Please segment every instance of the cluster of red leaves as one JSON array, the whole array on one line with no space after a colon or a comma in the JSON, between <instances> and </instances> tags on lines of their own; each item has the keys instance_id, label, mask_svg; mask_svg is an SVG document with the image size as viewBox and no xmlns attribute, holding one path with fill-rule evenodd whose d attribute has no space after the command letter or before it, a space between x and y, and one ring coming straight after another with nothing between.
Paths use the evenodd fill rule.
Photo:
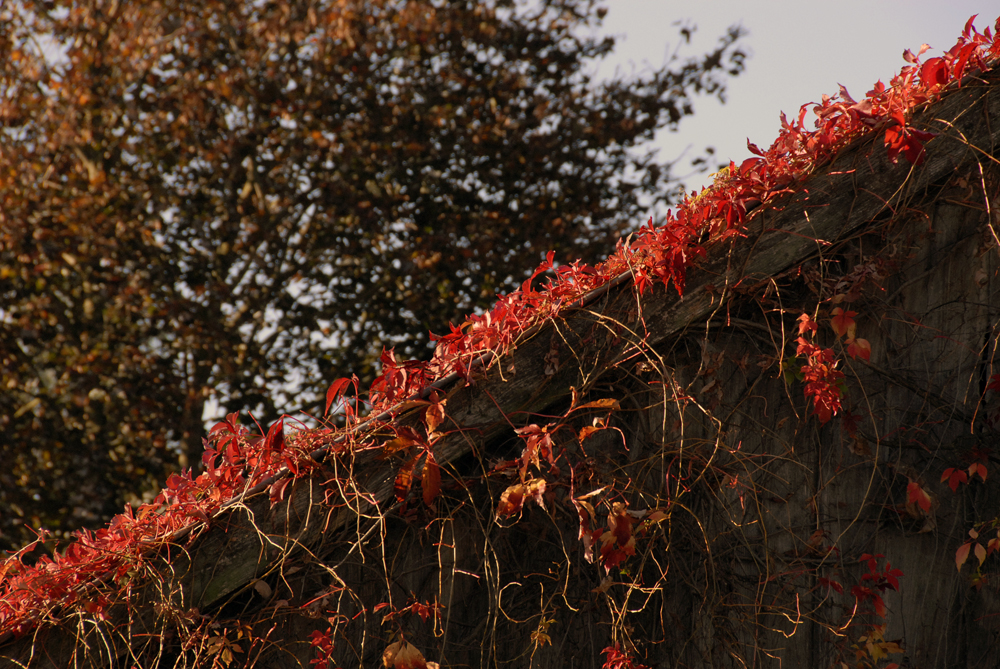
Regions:
<instances>
[{"instance_id":1,"label":"cluster of red leaves","mask_svg":"<svg viewBox=\"0 0 1000 669\"><path fill-rule=\"evenodd\" d=\"M832 311L831 326L838 337L846 337L844 344L849 356L853 358L860 357L869 361L871 353L871 344L865 339L856 338L856 323L853 317L857 315L855 311L845 310L836 306Z\"/></svg>"},{"instance_id":2,"label":"cluster of red leaves","mask_svg":"<svg viewBox=\"0 0 1000 669\"><path fill-rule=\"evenodd\" d=\"M918 162L929 134L908 125L915 108L940 96L945 89L959 84L968 71L985 69L1000 53L1000 43L987 28L982 34L972 26L970 18L957 44L943 56L921 63L918 55L907 54L908 64L887 86L879 82L860 103L842 89L839 96L825 97L811 108L817 117L814 130L805 129L806 104L793 122L782 116L781 134L766 152L748 143L754 156L737 165L733 162L712 186L690 197L669 213L663 226L645 225L626 242L620 242L607 261L593 267L578 262L555 267L553 253L516 292L499 298L491 312L473 316L437 340L436 354L430 362L399 362L390 350L382 356L383 373L371 386L369 396L373 412L387 411L435 381L455 373L468 380L477 360L488 364L506 353L528 329L540 325L593 290L621 276L629 276L642 294L657 284L672 284L682 294L687 267L705 254L704 240L715 242L739 234L750 209L771 202L853 140L868 133L884 131L888 155ZM233 416L211 432L214 446L206 452L204 473L195 478L190 472L172 476L156 502L123 513L96 534L83 530L65 552L28 567L20 561L30 546L0 563L0 632L23 633L60 606L101 607L87 583L127 573L149 550L166 544L176 531L208 518L229 498L284 467L301 476L312 463L307 453L287 448L281 425L250 439ZM833 362L807 342L802 351L814 371L813 394L820 420L828 420L840 406L830 390L836 375ZM412 664L407 643L394 650L393 666ZM534 280L545 271L553 273L542 288L534 288ZM317 438L334 440L330 430L320 430Z\"/></svg>"},{"instance_id":3,"label":"cluster of red leaves","mask_svg":"<svg viewBox=\"0 0 1000 669\"><path fill-rule=\"evenodd\" d=\"M841 410L843 372L837 369L839 363L832 348L821 348L811 340L818 330L818 324L805 312L798 319L798 334L796 355L805 358L806 362L800 369L800 377L805 383L804 391L807 398L812 398L814 411L821 423L826 423ZM871 347L868 340L856 338L856 311L836 307L831 310L830 326L838 338L845 337L844 346L850 358L860 357L866 360L870 359ZM852 417L847 427L849 433L854 434L854 422ZM835 296L834 301L842 301L846 296L842 294Z\"/></svg>"},{"instance_id":4,"label":"cluster of red leaves","mask_svg":"<svg viewBox=\"0 0 1000 669\"><path fill-rule=\"evenodd\" d=\"M985 482L988 474L987 465L991 449L979 447L970 449L962 459L969 463L967 466L945 468L940 480L948 485L954 493L958 493L958 488L963 484L970 485L976 476L980 477L981 481ZM957 567L960 571L971 553L977 557L980 567L988 555L1000 550L1000 529L997 530L997 537L991 539L987 542L985 548L979 541L979 531L973 528L968 531L971 540L964 543L957 549L955 559ZM993 374L987 389L998 390L1000 385L1000 374ZM979 525L981 530L1000 526L1000 517ZM978 581L974 581L978 585L982 584Z\"/></svg>"},{"instance_id":5,"label":"cluster of red leaves","mask_svg":"<svg viewBox=\"0 0 1000 669\"><path fill-rule=\"evenodd\" d=\"M593 505L587 501L586 496L572 499L580 520L579 537L584 546L584 557L589 562L595 562L594 546L599 545L597 561L609 572L635 554L636 540L635 529L638 524L643 535L650 524L659 522L667 518L667 512L661 509L629 510L624 502L613 502L608 512L606 526L592 527L597 518L597 513Z\"/></svg>"},{"instance_id":6,"label":"cluster of red leaves","mask_svg":"<svg viewBox=\"0 0 1000 669\"><path fill-rule=\"evenodd\" d=\"M868 567L868 573L863 574L859 582L851 588L851 592L856 601L848 625L864 604L870 601L873 606L875 615L882 619L882 623L870 621L862 625L867 632L860 636L851 646L856 657L858 667L868 667L881 666L880 661L892 654L900 654L904 652L899 640L889 642L884 638L887 627L885 620L887 610L882 595L888 590L898 591L900 578L904 573L887 562L884 569L879 569L878 560L885 557L881 554L863 554L859 560ZM835 591L838 595L843 594L843 586L836 580L824 577L818 577L818 586L828 595ZM890 662L885 665L885 669L898 669L899 663ZM842 662L837 666L848 666ZM873 611L860 611L865 614Z\"/></svg>"},{"instance_id":7,"label":"cluster of red leaves","mask_svg":"<svg viewBox=\"0 0 1000 669\"><path fill-rule=\"evenodd\" d=\"M878 567L878 560L885 557L881 554L863 554L859 560L867 563L869 573L863 575L860 583L852 587L851 591L860 605L870 600L873 604L876 615L885 619L886 609L882 596L886 590L898 591L899 586L898 579L904 574L899 568L891 568L891 564L887 562L885 568L880 571Z\"/></svg>"},{"instance_id":8,"label":"cluster of red leaves","mask_svg":"<svg viewBox=\"0 0 1000 669\"><path fill-rule=\"evenodd\" d=\"M493 473L516 469L520 479L519 483L509 486L502 494L497 509L498 517L509 517L520 513L526 500L533 499L540 507L545 508L545 498L548 482L531 472L532 467L540 474L543 470L543 459L547 466L548 472L557 477L562 473L557 463L563 451L552 438L558 431L566 427L562 421L572 413L585 410L615 410L621 408L616 400L607 398L581 404L577 404L578 396L574 389L570 407L560 419L543 426L531 424L514 431L526 441L520 459L502 462L493 468ZM597 432L608 429L607 424L608 415L594 418L592 425L584 426L575 435L580 444Z\"/></svg>"},{"instance_id":9,"label":"cluster of red leaves","mask_svg":"<svg viewBox=\"0 0 1000 669\"><path fill-rule=\"evenodd\" d=\"M397 501L404 503L416 478L421 481L423 501L427 506L431 507L440 492L441 482L440 467L433 452L434 444L445 434L438 430L446 418L445 405L447 400L434 391L428 400L410 400L409 406L423 406L421 417L423 433L414 428L408 426L388 425L395 437L384 444L382 448L386 456L401 453L405 456L404 463L398 472L394 484L394 489Z\"/></svg>"},{"instance_id":10,"label":"cluster of red leaves","mask_svg":"<svg viewBox=\"0 0 1000 669\"><path fill-rule=\"evenodd\" d=\"M203 472L195 477L190 470L169 477L163 490L152 502L134 509L128 507L111 521L108 527L97 531L81 530L64 552L42 557L29 568L20 559L35 548L35 544L28 545L0 564L0 632L24 633L59 607L75 606L96 614L103 612L109 604L108 595L140 569L151 550L170 542L179 532L197 523L206 523L227 501L277 473L287 471L292 476L276 479L269 488L272 504L282 498L289 480L309 474L317 463L309 456L308 440L285 440L283 417L275 422L265 434L251 435L249 430L238 423L237 414L232 414L211 429L203 457Z\"/></svg>"},{"instance_id":11,"label":"cluster of red leaves","mask_svg":"<svg viewBox=\"0 0 1000 669\"><path fill-rule=\"evenodd\" d=\"M443 609L443 605L434 603L426 603L414 600L406 606L397 610L393 609L389 603L384 602L373 607L373 612L377 612L386 608L392 609L383 616L383 624L396 619L404 615L411 615L419 617L423 622L427 622L432 617L435 621L440 620L440 616Z\"/></svg>"},{"instance_id":12,"label":"cluster of red leaves","mask_svg":"<svg viewBox=\"0 0 1000 669\"><path fill-rule=\"evenodd\" d=\"M968 484L976 474L985 482L987 475L987 469L985 461L976 461L969 465L967 469L957 468L948 468L944 470L941 478L941 482L947 482L952 491L956 493L960 484L964 483Z\"/></svg>"},{"instance_id":13,"label":"cluster of red leaves","mask_svg":"<svg viewBox=\"0 0 1000 669\"><path fill-rule=\"evenodd\" d=\"M807 398L812 398L814 411L821 423L826 423L840 410L842 391L840 385L844 375L837 367L838 362L832 349L820 347L809 341L819 327L806 313L799 317L799 334L796 355L805 358L807 362L800 368L805 384L804 392Z\"/></svg>"},{"instance_id":14,"label":"cluster of red leaves","mask_svg":"<svg viewBox=\"0 0 1000 669\"><path fill-rule=\"evenodd\" d=\"M494 468L494 472L516 469L521 481L510 486L502 493L497 508L497 517L510 517L521 513L524 502L530 499L544 509L547 482L544 478L536 477L529 471L532 467L541 473L543 460L547 463L550 472L558 477L560 470L556 463L559 456L553 436L562 427L557 421L543 426L532 424L516 429L516 433L524 439L525 445L520 458L516 460L501 462Z\"/></svg>"},{"instance_id":15,"label":"cluster of red leaves","mask_svg":"<svg viewBox=\"0 0 1000 669\"><path fill-rule=\"evenodd\" d=\"M588 561L593 561L593 545L596 542L600 541L599 562L608 571L624 562L629 557L635 554L635 537L633 533L633 526L637 519L629 513L625 504L621 502L615 502L607 516L607 528L600 527L588 533L583 532L582 537L585 549L585 556ZM580 499L577 503L578 509L589 506L586 501ZM591 506L587 511L591 518L595 517ZM581 531L584 524L584 514L581 512Z\"/></svg>"},{"instance_id":16,"label":"cluster of red leaves","mask_svg":"<svg viewBox=\"0 0 1000 669\"><path fill-rule=\"evenodd\" d=\"M629 652L621 650L619 645L607 647L601 651L606 657L605 661L603 665L603 669L649 669L646 665L638 663Z\"/></svg>"},{"instance_id":17,"label":"cluster of red leaves","mask_svg":"<svg viewBox=\"0 0 1000 669\"><path fill-rule=\"evenodd\" d=\"M502 493L497 508L497 515L503 517L509 517L520 513L526 500L530 499L544 509L545 505L544 499L547 483L545 479L539 478L533 478L510 486Z\"/></svg>"},{"instance_id":18,"label":"cluster of red leaves","mask_svg":"<svg viewBox=\"0 0 1000 669\"><path fill-rule=\"evenodd\" d=\"M863 101L855 101L843 87L838 96L826 96L811 108L817 118L814 131L804 127L810 105L803 105L794 122L781 115L782 133L767 151L747 143L754 156L727 168L711 187L690 196L668 215L663 226L653 226L652 220L633 235L631 243L620 242L607 261L596 266L574 263L555 267L552 252L518 291L500 297L492 311L472 317L443 336L431 336L438 344L431 362L397 362L390 353L382 357L383 375L372 384L373 409L384 410L433 381L455 373L467 379L473 362L483 356L492 359L503 355L526 330L554 317L560 310L622 274L630 275L641 294L658 284L672 284L682 294L687 267L705 254L704 240L717 242L739 233L751 208L773 201L858 137L883 130L890 159L902 154L915 163L923 159L923 143L933 136L907 124L916 108L939 97L947 87L957 84L972 69L984 70L1000 53L1000 45L988 27L983 34L974 29L971 17L956 45L942 56L920 63L919 56L906 51L907 66L886 85L879 80ZM849 354L867 356L866 341L848 339ZM546 271L554 274L540 290L534 287L535 278Z\"/></svg>"},{"instance_id":19,"label":"cluster of red leaves","mask_svg":"<svg viewBox=\"0 0 1000 669\"><path fill-rule=\"evenodd\" d=\"M333 632L332 628L328 628L325 632L314 630L309 637L310 643L315 649L316 657L310 661L310 665L317 669L333 669L332 660L332 655L334 648L331 636Z\"/></svg>"}]
</instances>

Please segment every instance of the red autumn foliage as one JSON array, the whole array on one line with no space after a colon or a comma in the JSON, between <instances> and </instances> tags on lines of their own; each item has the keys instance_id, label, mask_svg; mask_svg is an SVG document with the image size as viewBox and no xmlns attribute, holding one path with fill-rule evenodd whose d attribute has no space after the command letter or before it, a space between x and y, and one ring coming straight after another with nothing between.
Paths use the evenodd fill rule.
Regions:
<instances>
[{"instance_id":1,"label":"red autumn foliage","mask_svg":"<svg viewBox=\"0 0 1000 669\"><path fill-rule=\"evenodd\" d=\"M635 554L635 538L633 534L633 518L627 513L625 504L619 502L615 502L607 519L608 528L598 536L601 543L600 562L608 571L624 562L627 558Z\"/></svg>"},{"instance_id":2,"label":"red autumn foliage","mask_svg":"<svg viewBox=\"0 0 1000 669\"><path fill-rule=\"evenodd\" d=\"M390 610L383 618L383 624L400 618L405 615L411 615L419 617L423 623L431 619L438 620L444 607L440 604L434 604L426 603L414 600L401 609L395 610ZM377 612L386 608L391 608L389 603L382 603L373 607L373 612Z\"/></svg>"},{"instance_id":3,"label":"red autumn foliage","mask_svg":"<svg viewBox=\"0 0 1000 669\"><path fill-rule=\"evenodd\" d=\"M810 336L814 335L818 330L818 324L807 314L804 313L797 318L798 324L798 333L800 336L809 333Z\"/></svg>"},{"instance_id":4,"label":"red autumn foliage","mask_svg":"<svg viewBox=\"0 0 1000 669\"><path fill-rule=\"evenodd\" d=\"M899 587L898 578L904 575L901 569L892 568L890 563L886 563L884 570L878 570L878 560L885 556L881 554L863 554L860 560L868 565L869 573L863 575L860 584L854 586L851 591L860 605L870 600L874 607L874 611L877 616L884 618L886 614L886 607L882 595L888 590L898 591Z\"/></svg>"},{"instance_id":5,"label":"red autumn foliage","mask_svg":"<svg viewBox=\"0 0 1000 669\"><path fill-rule=\"evenodd\" d=\"M342 400L348 387L353 384L357 391L357 377L353 377L352 379L342 378L335 380L329 387L326 394L326 400L325 413L329 413L331 405Z\"/></svg>"},{"instance_id":6,"label":"red autumn foliage","mask_svg":"<svg viewBox=\"0 0 1000 669\"><path fill-rule=\"evenodd\" d=\"M858 137L883 130L890 157L919 161L930 134L907 124L915 108L940 96L947 87L959 85L971 69L985 69L1000 53L1000 41L973 28L970 20L958 43L944 55L921 64L915 55L887 87L880 82L858 103L844 90L812 107L817 117L814 130L805 128L806 105L792 122L782 115L782 133L766 152L751 144L754 157L730 166L714 185L689 198L668 214L662 227L647 223L628 242L620 241L608 261L592 267L577 262L556 267L553 253L518 290L500 298L494 308L436 338L437 348L431 362L398 361L392 351L382 352L382 372L367 392L373 414L385 412L451 374L468 379L477 365L486 364L507 352L526 331L550 319L591 291L623 276L631 279L642 294L672 286L682 295L687 269L706 253L706 245L740 234L750 212L775 200ZM350 403L343 405L350 418L344 432L322 429L286 438L282 418L264 434L253 435L231 415L211 429L204 458L205 471L196 476L190 471L171 476L154 502L126 510L98 532L82 531L66 550L27 566L21 561L32 545L0 563L0 631L22 635L57 608L76 606L98 613L106 604L90 595L87 583L122 578L153 549L174 541L179 532L208 520L238 495L278 474L300 477L312 471L314 446L336 447L358 419ZM804 357L805 394L812 399L816 416L823 424L840 410L842 373L832 350L809 341L817 332L816 323L805 314L800 319L797 355ZM601 542L601 563L610 570L634 552L633 518L617 502L608 516L608 529L589 529L595 510L587 503L575 500L581 519L581 538ZM871 599L879 616L885 613L881 592L898 589L899 569L877 570L877 556L865 556L870 571L852 592L861 603ZM509 487L501 498L497 512L504 517L519 513L527 496L542 506L545 480L533 479ZM521 431L528 443L521 465L556 464L545 429L531 426ZM415 647L401 640L388 648L383 658L386 667L433 667ZM427 450L423 472L424 499L429 505L439 491L440 475L432 452ZM396 481L397 497L410 491L417 456L405 462ZM618 648L605 649L608 669L640 666ZM424 414L429 437L446 418L436 407ZM327 393L327 411L349 385L340 380ZM923 489L909 494L922 509L930 508ZM960 568L973 546L972 541L960 548L955 560ZM397 440L411 440L404 448L415 448L424 437L399 434ZM323 633L314 633L313 643L321 652L326 649ZM543 287L534 288L534 279L551 271ZM994 375L988 389L1000 390L1000 375ZM871 350L855 340L856 354ZM970 472L986 477L985 467ZM987 551L975 542L976 555Z\"/></svg>"},{"instance_id":7,"label":"red autumn foliage","mask_svg":"<svg viewBox=\"0 0 1000 669\"><path fill-rule=\"evenodd\" d=\"M865 360L870 360L871 354L871 344L865 339L851 339L846 342L848 354L853 358L859 357Z\"/></svg>"},{"instance_id":8,"label":"red autumn foliage","mask_svg":"<svg viewBox=\"0 0 1000 669\"><path fill-rule=\"evenodd\" d=\"M857 314L855 311L846 311L838 307L832 310L831 326L839 337L850 334L856 326L854 318ZM853 338L853 334L848 338Z\"/></svg>"},{"instance_id":9,"label":"red autumn foliage","mask_svg":"<svg viewBox=\"0 0 1000 669\"><path fill-rule=\"evenodd\" d=\"M946 481L953 492L956 492L960 484L969 482L968 476L964 470L955 468L947 468L943 473L941 479L942 483Z\"/></svg>"},{"instance_id":10,"label":"red autumn foliage","mask_svg":"<svg viewBox=\"0 0 1000 669\"><path fill-rule=\"evenodd\" d=\"M536 502L540 507L545 508L544 497L547 485L544 479L536 478L508 487L502 494L497 509L498 516L509 517L521 512L525 500L530 498Z\"/></svg>"},{"instance_id":11,"label":"red autumn foliage","mask_svg":"<svg viewBox=\"0 0 1000 669\"><path fill-rule=\"evenodd\" d=\"M333 669L331 662L331 657L334 647L331 637L333 631L331 627L324 632L315 629L309 636L310 643L315 649L316 657L309 662L314 669Z\"/></svg>"},{"instance_id":12,"label":"red autumn foliage","mask_svg":"<svg viewBox=\"0 0 1000 669\"><path fill-rule=\"evenodd\" d=\"M421 474L422 496L424 501L427 506L431 506L440 493L441 483L441 479L440 468L432 452L428 451L426 457L424 467Z\"/></svg>"},{"instance_id":13,"label":"red autumn foliage","mask_svg":"<svg viewBox=\"0 0 1000 669\"><path fill-rule=\"evenodd\" d=\"M798 337L796 355L806 358L806 363L800 368L805 382L804 392L806 396L812 398L814 411L821 423L827 423L841 409L841 394L840 383L844 377L844 373L837 369L838 362L832 349L818 347L803 337Z\"/></svg>"},{"instance_id":14,"label":"red autumn foliage","mask_svg":"<svg viewBox=\"0 0 1000 669\"><path fill-rule=\"evenodd\" d=\"M620 646L616 645L607 647L601 651L606 657L603 669L648 669L646 665L636 662L630 653L622 650Z\"/></svg>"}]
</instances>

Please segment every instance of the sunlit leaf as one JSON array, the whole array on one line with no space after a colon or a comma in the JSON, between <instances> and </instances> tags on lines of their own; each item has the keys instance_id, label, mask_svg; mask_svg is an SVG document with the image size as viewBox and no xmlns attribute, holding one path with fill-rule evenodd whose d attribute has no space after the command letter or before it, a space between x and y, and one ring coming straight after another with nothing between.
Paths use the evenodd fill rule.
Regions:
<instances>
[{"instance_id":1,"label":"sunlit leaf","mask_svg":"<svg viewBox=\"0 0 1000 669\"><path fill-rule=\"evenodd\" d=\"M955 559L956 565L959 570L966 561L968 557L972 544L971 542L966 542L956 550Z\"/></svg>"},{"instance_id":2,"label":"sunlit leaf","mask_svg":"<svg viewBox=\"0 0 1000 669\"><path fill-rule=\"evenodd\" d=\"M427 506L431 506L439 494L441 485L441 479L440 468L434 457L433 453L428 452L421 476L421 480L423 499Z\"/></svg>"}]
</instances>

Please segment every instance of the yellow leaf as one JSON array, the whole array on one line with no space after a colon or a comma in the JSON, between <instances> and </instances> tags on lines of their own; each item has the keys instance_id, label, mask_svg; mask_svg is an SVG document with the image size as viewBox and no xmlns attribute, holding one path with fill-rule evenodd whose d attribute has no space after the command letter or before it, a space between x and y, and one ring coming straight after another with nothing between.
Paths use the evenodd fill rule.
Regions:
<instances>
[{"instance_id":1,"label":"yellow leaf","mask_svg":"<svg viewBox=\"0 0 1000 669\"><path fill-rule=\"evenodd\" d=\"M980 544L976 542L974 552L979 561L981 567L986 557L986 551L984 547Z\"/></svg>"},{"instance_id":2,"label":"yellow leaf","mask_svg":"<svg viewBox=\"0 0 1000 669\"><path fill-rule=\"evenodd\" d=\"M272 588L265 581L257 580L253 585L254 588L258 594L259 594L266 600L270 599L273 592Z\"/></svg>"},{"instance_id":3,"label":"yellow leaf","mask_svg":"<svg viewBox=\"0 0 1000 669\"><path fill-rule=\"evenodd\" d=\"M534 642L536 646L542 646L547 644L551 645L551 640L550 636L537 630L531 634L531 638Z\"/></svg>"},{"instance_id":4,"label":"yellow leaf","mask_svg":"<svg viewBox=\"0 0 1000 669\"><path fill-rule=\"evenodd\" d=\"M960 570L965 561L967 560L970 548L971 548L971 542L967 542L957 549L955 559L957 568Z\"/></svg>"}]
</instances>

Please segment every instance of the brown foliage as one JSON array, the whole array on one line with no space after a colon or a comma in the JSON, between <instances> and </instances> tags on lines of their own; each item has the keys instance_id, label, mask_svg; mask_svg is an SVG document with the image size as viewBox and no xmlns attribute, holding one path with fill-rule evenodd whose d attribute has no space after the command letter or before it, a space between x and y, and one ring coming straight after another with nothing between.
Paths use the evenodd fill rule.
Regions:
<instances>
[{"instance_id":1,"label":"brown foliage","mask_svg":"<svg viewBox=\"0 0 1000 669\"><path fill-rule=\"evenodd\" d=\"M317 408L330 378L356 372L370 379L383 345L417 356L427 329L440 329L514 284L550 248L592 261L639 215L641 198L662 198L670 167L632 149L691 111L690 93L721 94L721 78L742 68L734 30L701 60L674 63L640 78L593 85L587 66L611 50L614 42L580 38L598 14L589 0L566 0L523 11L506 2L212 2L155 2L19 3L0 16L0 384L0 452L7 465L0 474L0 501L6 509L0 547L10 547L32 536L24 527L46 525L63 531L104 517L200 453L205 401L223 396L226 411L253 409L263 423L286 411Z\"/></svg>"}]
</instances>

